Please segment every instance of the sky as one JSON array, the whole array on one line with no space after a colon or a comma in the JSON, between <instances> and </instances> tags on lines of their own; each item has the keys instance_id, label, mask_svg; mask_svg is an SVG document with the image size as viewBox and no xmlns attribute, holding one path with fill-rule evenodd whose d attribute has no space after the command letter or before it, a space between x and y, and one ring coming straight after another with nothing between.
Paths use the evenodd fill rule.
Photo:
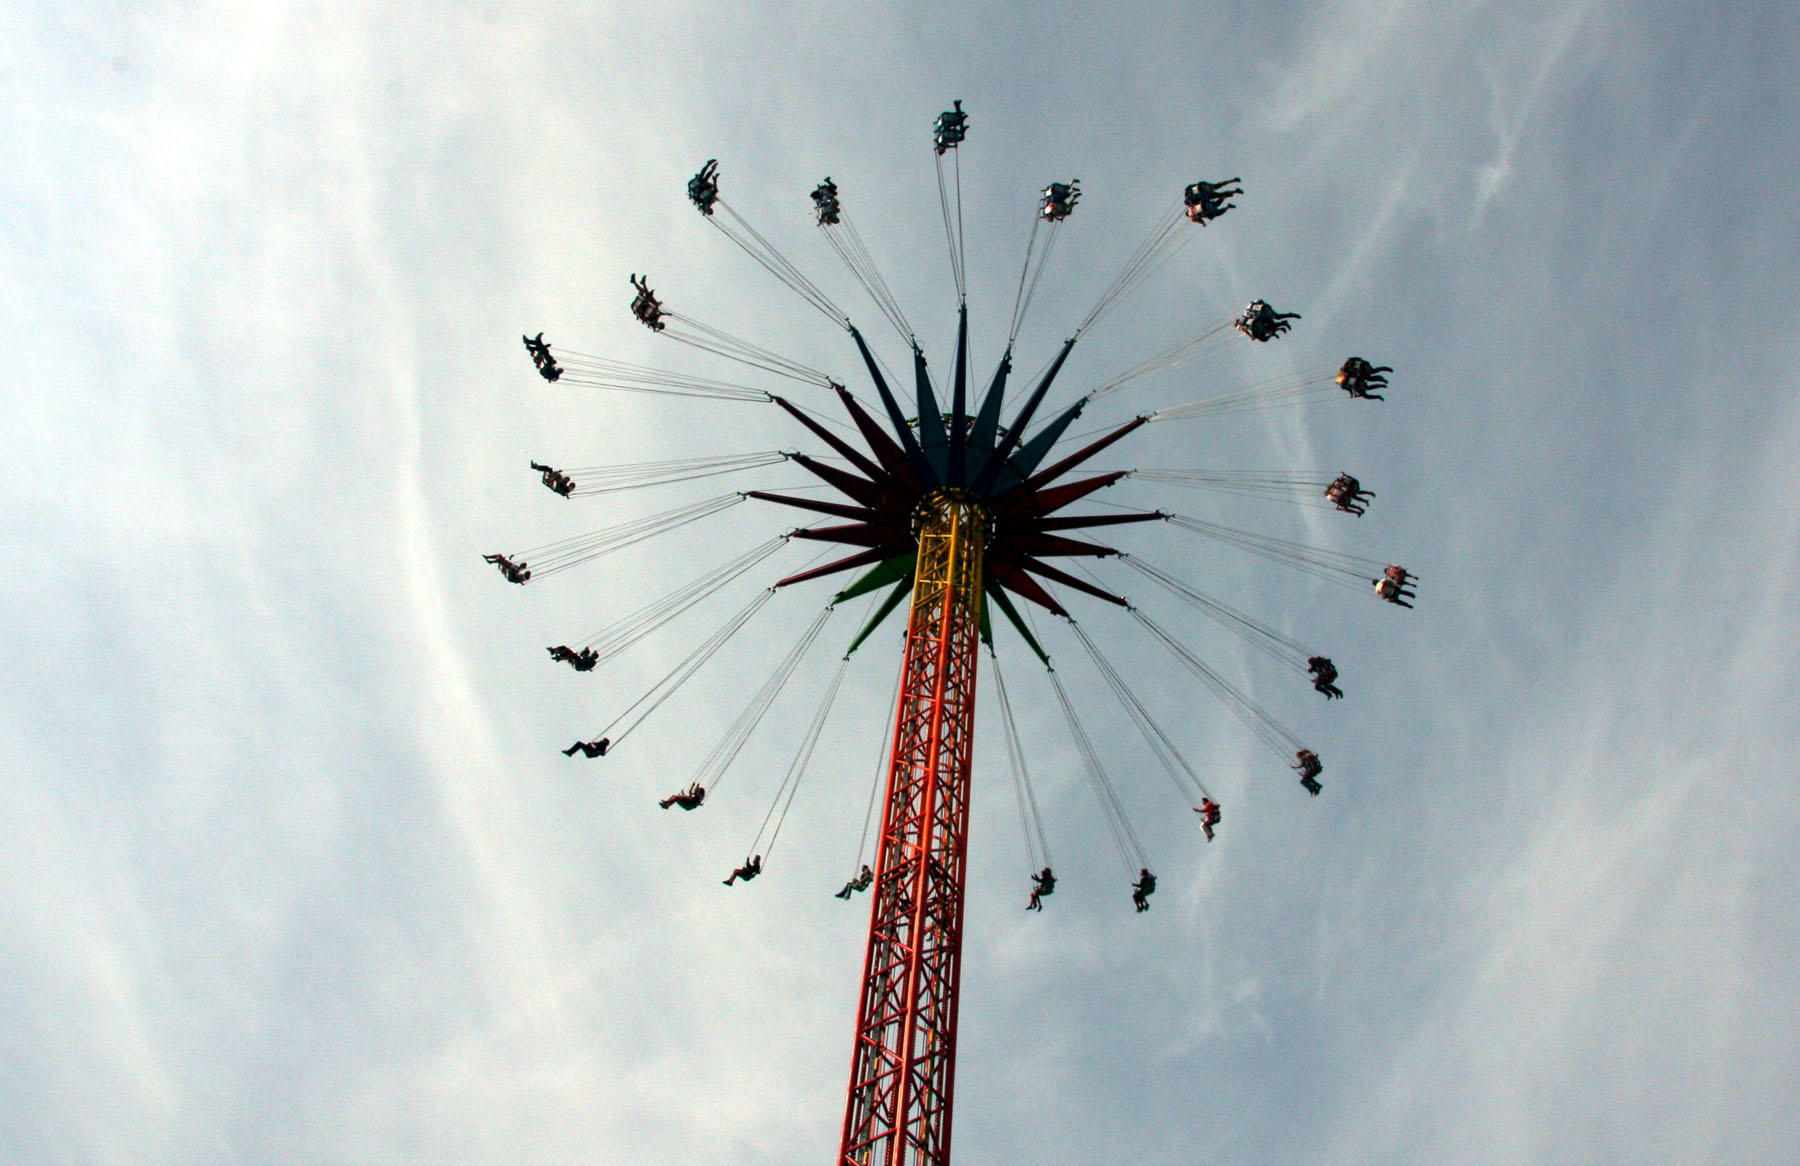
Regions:
<instances>
[{"instance_id":1,"label":"sky","mask_svg":"<svg viewBox=\"0 0 1800 1166\"><path fill-rule=\"evenodd\" d=\"M893 628L860 649L763 879L727 890L861 609L847 604L701 812L658 811L829 597L828 583L786 590L615 757L564 759L804 548L586 676L541 655L792 524L750 504L583 568L511 588L481 561L733 489L801 484L794 469L565 502L527 470L811 446L774 409L544 385L517 338L799 394L636 326L626 276L646 272L674 309L862 384L845 337L708 227L682 195L699 163L717 157L726 198L887 346L905 354L811 225L805 192L829 173L938 369L947 367L956 311L928 141L932 118L959 97L971 116L961 162L975 364L996 360L1039 187L1082 180L1019 344L1027 371L1047 359L1183 183L1241 174L1246 195L1084 339L1064 378L1090 386L1259 296L1304 316L1277 345L1240 345L1097 403L1095 423L1364 355L1395 367L1389 398L1152 425L1116 466L1350 470L1379 495L1364 519L1127 482L1109 496L1401 561L1420 575L1418 609L1404 612L1160 525L1121 532L1118 544L1334 656L1348 697L1330 705L1112 563L1095 565L1325 757L1319 799L1123 615L1071 602L1225 805L1210 847L1064 629L1036 620L1162 878L1153 911L1139 916L1048 685L1016 637L999 633L1060 880L1045 913L1022 913L1028 867L991 703L979 712L954 1139L958 1160L1073 1163L1784 1160L1800 1140L1800 964L1793 696L1800 683L1800 404L1796 404L1800 22L1790 5L1584 3L519 5L27 4L0 15L0 283L6 432L0 686L0 1158L10 1162L814 1162L835 1150L868 908L830 895L852 871L900 653Z\"/></svg>"}]
</instances>

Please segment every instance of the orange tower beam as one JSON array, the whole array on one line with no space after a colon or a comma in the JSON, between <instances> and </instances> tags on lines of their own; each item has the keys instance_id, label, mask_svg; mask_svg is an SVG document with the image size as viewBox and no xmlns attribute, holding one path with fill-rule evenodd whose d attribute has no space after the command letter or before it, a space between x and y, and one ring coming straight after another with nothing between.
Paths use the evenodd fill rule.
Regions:
<instances>
[{"instance_id":1,"label":"orange tower beam","mask_svg":"<svg viewBox=\"0 0 1800 1166\"><path fill-rule=\"evenodd\" d=\"M844 1166L908 1166L949 1162L970 778L984 552L990 520L985 508L962 492L945 490L928 495L915 513L919 548L884 814L877 855L877 872L840 1157Z\"/></svg>"}]
</instances>

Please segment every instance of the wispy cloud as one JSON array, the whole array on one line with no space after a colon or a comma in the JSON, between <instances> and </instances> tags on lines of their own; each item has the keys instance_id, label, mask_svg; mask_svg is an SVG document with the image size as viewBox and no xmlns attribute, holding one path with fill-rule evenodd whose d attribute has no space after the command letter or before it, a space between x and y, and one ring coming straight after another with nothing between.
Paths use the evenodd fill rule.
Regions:
<instances>
[{"instance_id":1,"label":"wispy cloud","mask_svg":"<svg viewBox=\"0 0 1800 1166\"><path fill-rule=\"evenodd\" d=\"M1205 315L1263 293L1306 314L1294 336L1184 373L1199 389L1367 350L1401 367L1384 406L1159 430L1143 462L1358 460L1382 495L1357 526L1310 524L1311 535L1420 558L1421 610L1382 610L1185 541L1151 545L1236 604L1332 645L1351 695L1327 710L1225 650L1219 663L1324 747L1328 792L1316 802L1148 644L1107 641L1226 797L1220 842L1204 848L1114 707L1096 708L1094 729L1166 874L1155 912L1133 916L1076 758L1035 674L1017 681L1063 880L1051 912L1021 919L1022 856L1003 791L978 790L957 1143L969 1159L1191 1161L1198 1147L1231 1159L1775 1158L1792 1140L1796 1067L1790 703L1796 672L1795 312L1780 282L1795 265L1787 57L1769 23L1703 9L1415 3L1282 16L1112 7L1070 30L1019 9L899 16L823 5L783 20L692 10L321 15L296 8L144 15L125 23L35 11L0 59L8 107L0 269L14 454L3 463L6 782L0 1146L14 1159L812 1160L834 1137L864 909L829 897L853 861L876 725L892 693L892 641L864 648L773 871L746 894L717 886L767 805L813 691L778 708L718 804L678 822L657 809L823 594L787 595L620 757L593 764L556 753L643 689L710 613L585 678L544 667L541 646L694 573L646 553L520 590L479 565L498 540L568 534L612 520L536 489L523 462L541 449L613 462L792 441L761 414L549 391L529 378L518 332L676 368L717 371L629 324L623 276L649 268L694 313L831 363L842 340L708 233L679 195L695 165L720 155L735 200L825 280L839 276L805 222L805 190L832 172L929 347L952 319L924 127L951 96L977 111L964 176L976 283L1009 290L1036 186L1078 171L1091 192L1036 306L1021 362L1043 355L1178 181L1243 170L1250 197L1083 346L1088 369L1125 368ZM1272 511L1269 528L1304 536L1311 521ZM666 553L710 555L711 527Z\"/></svg>"}]
</instances>

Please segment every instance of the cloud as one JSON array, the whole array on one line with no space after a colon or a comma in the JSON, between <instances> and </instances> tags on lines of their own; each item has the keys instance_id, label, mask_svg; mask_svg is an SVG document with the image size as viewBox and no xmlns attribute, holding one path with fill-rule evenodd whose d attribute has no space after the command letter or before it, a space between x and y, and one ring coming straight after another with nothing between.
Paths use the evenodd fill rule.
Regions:
<instances>
[{"instance_id":1,"label":"cloud","mask_svg":"<svg viewBox=\"0 0 1800 1166\"><path fill-rule=\"evenodd\" d=\"M1332 647L1350 696L1328 709L1227 646L1211 658L1328 757L1327 794L1316 801L1151 646L1083 616L1227 803L1220 841L1205 848L1115 707L1096 701L1091 728L1165 878L1153 913L1133 915L1065 728L1029 668L1014 683L1062 882L1050 911L1022 919L1024 856L1001 781L977 787L956 1140L964 1157L1122 1160L1598 1157L1768 1159L1794 1139L1791 694L1795 687L1794 310L1780 291L1793 260L1780 19L1545 5L1341 6L1309 21L1131 5L1086 20L1082 44L1035 12L923 10L910 19L824 4L775 22L693 9L563 14L418 9L330 20L301 8L144 15L127 25L35 13L0 69L11 103L0 259L9 369L4 674L6 1047L0 1145L18 1159L802 1160L834 1138L865 908L830 898L849 870L896 655L884 634L858 654L769 876L743 894L717 886L766 809L819 689L809 671L749 743L718 804L678 820L648 804L684 780L824 596L785 593L618 757L590 764L555 752L633 699L732 605L698 610L588 678L544 666L541 648L664 592L778 518L744 511L530 588L507 588L476 556L619 522L676 501L626 494L589 507L548 496L524 468L540 452L601 463L792 443L762 411L547 389L522 361L517 333L704 375L726 370L630 325L622 278L648 269L685 311L835 370L851 362L841 337L708 233L679 194L698 161L719 155L733 203L824 282L843 278L806 223L804 191L830 172L931 353L954 320L924 129L953 95L975 112L963 173L979 351L991 360L1037 186L1079 172L1088 194L1036 302L1019 364L1035 368L1179 181L1242 170L1250 197L1082 344L1079 374L1120 368L1256 293L1306 313L1295 335L1118 395L1121 412L1367 351L1401 367L1383 407L1153 429L1143 464L1353 462L1382 498L1354 528L1245 511L1268 528L1419 560L1421 610L1376 609L1163 531L1129 544L1257 616ZM1071 640L1039 622L1075 684L1086 677ZM1686 174L1714 186L1696 210Z\"/></svg>"}]
</instances>

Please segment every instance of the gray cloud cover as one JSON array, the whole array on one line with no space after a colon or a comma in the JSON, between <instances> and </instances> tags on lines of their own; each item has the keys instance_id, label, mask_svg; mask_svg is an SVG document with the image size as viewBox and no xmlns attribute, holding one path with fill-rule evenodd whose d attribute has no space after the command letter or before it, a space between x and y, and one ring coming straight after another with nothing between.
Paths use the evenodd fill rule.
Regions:
<instances>
[{"instance_id":1,"label":"gray cloud cover","mask_svg":"<svg viewBox=\"0 0 1800 1166\"><path fill-rule=\"evenodd\" d=\"M835 1144L865 913L829 898L854 855L897 653L883 636L861 652L769 876L741 892L717 886L760 820L823 678L790 692L707 811L674 823L648 803L685 776L826 593L786 594L620 757L587 764L554 753L640 693L723 604L583 678L546 667L539 652L781 527L751 511L528 589L505 588L476 558L673 506L675 492L563 504L523 472L528 456L584 464L791 445L794 433L753 408L546 390L520 359L517 333L692 372L718 371L630 323L623 278L646 270L698 317L843 371L843 340L701 224L679 192L700 160L720 157L731 198L860 316L869 314L805 223L803 191L830 172L939 364L953 317L924 129L953 96L974 114L963 164L978 352L993 359L1036 187L1077 174L1087 191L1032 315L1020 364L1046 356L1180 181L1239 172L1248 198L1086 342L1075 376L1098 380L1258 294L1307 314L1290 340L1141 385L1101 420L1362 351L1399 367L1387 404L1153 426L1134 463L1349 467L1382 495L1353 538L1422 571L1420 610L1390 612L1163 529L1128 544L1339 658L1350 698L1317 708L1200 624L1177 626L1327 755L1327 795L1310 804L1238 725L1111 612L1084 611L1223 794L1225 830L1205 852L1116 709L1092 717L1164 880L1155 912L1135 917L1044 684L1009 651L1063 881L1051 911L1022 917L1023 863L993 719L982 721L955 1144L966 1162L1777 1160L1799 1139L1795 893L1796 483L1796 18L1788 7L1594 4L946 6L942 5L21 8L0 40L0 301L7 328L3 723L10 746L0 787L0 1156L9 1161L816 1162ZM1308 529L1277 507L1226 510L1275 534ZM1091 684L1072 641L1040 620L1061 669Z\"/></svg>"}]
</instances>

